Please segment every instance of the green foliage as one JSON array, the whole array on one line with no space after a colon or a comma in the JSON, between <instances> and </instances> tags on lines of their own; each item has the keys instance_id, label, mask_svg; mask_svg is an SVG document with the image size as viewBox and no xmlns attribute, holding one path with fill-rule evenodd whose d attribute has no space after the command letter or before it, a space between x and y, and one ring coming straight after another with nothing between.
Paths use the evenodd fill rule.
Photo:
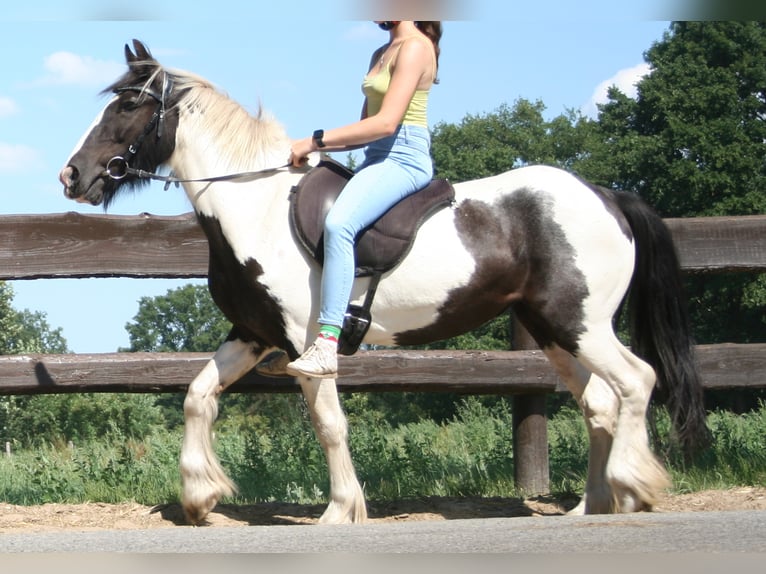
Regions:
<instances>
[{"instance_id":1,"label":"green foliage","mask_svg":"<svg viewBox=\"0 0 766 574\"><path fill-rule=\"evenodd\" d=\"M22 326L19 324L17 312L12 307L13 292L11 286L4 282L0 282L0 351L4 354L12 354L19 347L18 343L21 337Z\"/></svg>"},{"instance_id":2,"label":"green foliage","mask_svg":"<svg viewBox=\"0 0 766 574\"><path fill-rule=\"evenodd\" d=\"M581 173L601 184L638 192L665 217L756 214L766 212L766 195L763 191L766 180L766 125L763 120L766 108L766 24L760 22L675 22L661 42L655 43L645 55L653 71L638 84L639 96L635 102L614 89L609 92L610 101L601 107L598 125L601 142L587 162L579 166Z\"/></svg>"},{"instance_id":3,"label":"green foliage","mask_svg":"<svg viewBox=\"0 0 766 574\"><path fill-rule=\"evenodd\" d=\"M432 152L437 175L458 182L490 176L524 165L541 163L569 167L574 159L582 155L591 136L590 121L572 110L547 122L543 117L545 106L539 101L534 103L519 98L512 108L504 104L493 112L481 115L467 115L459 125L440 123L434 127L432 138Z\"/></svg>"},{"instance_id":4,"label":"green foliage","mask_svg":"<svg viewBox=\"0 0 766 574\"><path fill-rule=\"evenodd\" d=\"M659 448L667 450L674 483L678 491L691 491L709 488L727 488L733 485L766 485L766 404L762 400L756 409L742 414L735 414L728 411L714 411L709 414L708 421L714 440L710 448L701 453L689 465L685 462L682 454L672 450L672 443L667 439L669 423L666 413L662 413L659 422L661 441Z\"/></svg>"},{"instance_id":5,"label":"green foliage","mask_svg":"<svg viewBox=\"0 0 766 574\"><path fill-rule=\"evenodd\" d=\"M67 353L67 345L60 329L51 329L43 312L19 311L12 306L13 296L12 286L5 282L0 282L0 354L8 355L26 353ZM51 397L34 397L0 396L0 441L8 441L26 445L46 437L51 437L41 430L41 425L48 431L54 420L56 415L46 409L46 403ZM41 424L30 424L31 417ZM55 400L63 401L65 397L59 397Z\"/></svg>"},{"instance_id":6,"label":"green foliage","mask_svg":"<svg viewBox=\"0 0 766 574\"><path fill-rule=\"evenodd\" d=\"M474 396L460 402L456 416L440 425L427 419L394 427L373 412L357 417L350 430L350 445L358 473L369 500L433 496L520 496L513 483L512 423L510 409L504 400L488 407ZM132 439L115 430L71 448L47 445L31 450L19 450L10 457L0 457L0 500L15 504L37 504L45 502L106 502L135 501L146 505L179 501L178 458L182 433L158 430L141 440ZM215 450L241 491L228 502L248 503L273 500L300 503L326 503L328 480L324 457L305 415L286 419L262 429L219 435ZM671 451L667 460L676 491L687 492L703 489L765 484L766 472L766 404L743 416L720 411L710 415L710 426L714 436L713 446L690 465L679 454ZM551 492L555 494L581 493L587 472L588 442L581 414L574 409L564 407L548 421ZM668 413L661 411L657 415L660 451L670 448Z\"/></svg>"},{"instance_id":7,"label":"green foliage","mask_svg":"<svg viewBox=\"0 0 766 574\"><path fill-rule=\"evenodd\" d=\"M203 352L215 350L224 340L231 328L230 324L214 304L206 286L189 284L176 289L168 290L165 296L151 297L142 297L139 301L139 309L133 321L126 325L131 344L128 351L167 352Z\"/></svg>"},{"instance_id":8,"label":"green foliage","mask_svg":"<svg viewBox=\"0 0 766 574\"><path fill-rule=\"evenodd\" d=\"M67 345L60 329L52 329L47 322L45 313L33 312L28 310L18 311L12 305L14 295L12 286L6 282L0 281L0 354L8 355L26 353L67 353Z\"/></svg>"},{"instance_id":9,"label":"green foliage","mask_svg":"<svg viewBox=\"0 0 766 574\"><path fill-rule=\"evenodd\" d=\"M132 439L143 439L163 424L162 412L155 404L155 398L151 395L116 394L74 394L68 395L15 396L6 397L0 405L0 439L11 441L17 447L29 447L49 445L63 445L71 441L78 444L115 432Z\"/></svg>"},{"instance_id":10,"label":"green foliage","mask_svg":"<svg viewBox=\"0 0 766 574\"><path fill-rule=\"evenodd\" d=\"M549 459L549 467L552 490L562 492L581 493L584 488L587 471L587 464L589 449L589 442L583 418L578 410L569 406L564 406L550 421L548 427Z\"/></svg>"},{"instance_id":11,"label":"green foliage","mask_svg":"<svg viewBox=\"0 0 766 574\"><path fill-rule=\"evenodd\" d=\"M132 501L144 504L179 500L178 463L180 436L158 432L140 441L133 440L114 430L100 437L89 440L72 448L58 446L44 445L31 450L22 450L0 460L0 500L18 504L101 502L113 503Z\"/></svg>"}]
</instances>

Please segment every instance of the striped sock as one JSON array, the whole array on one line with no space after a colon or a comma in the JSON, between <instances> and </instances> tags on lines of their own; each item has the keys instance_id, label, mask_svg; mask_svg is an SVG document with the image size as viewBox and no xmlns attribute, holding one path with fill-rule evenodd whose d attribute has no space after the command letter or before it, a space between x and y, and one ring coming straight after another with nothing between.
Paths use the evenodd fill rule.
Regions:
<instances>
[{"instance_id":1,"label":"striped sock","mask_svg":"<svg viewBox=\"0 0 766 574\"><path fill-rule=\"evenodd\" d=\"M337 343L341 332L341 328L331 325L321 325L320 330L318 336L323 338Z\"/></svg>"}]
</instances>

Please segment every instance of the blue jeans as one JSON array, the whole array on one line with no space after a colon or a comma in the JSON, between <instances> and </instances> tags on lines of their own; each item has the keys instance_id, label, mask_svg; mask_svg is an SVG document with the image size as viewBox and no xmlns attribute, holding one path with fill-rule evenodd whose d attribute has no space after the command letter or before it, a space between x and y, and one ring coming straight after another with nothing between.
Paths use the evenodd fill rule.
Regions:
<instances>
[{"instance_id":1,"label":"blue jeans","mask_svg":"<svg viewBox=\"0 0 766 574\"><path fill-rule=\"evenodd\" d=\"M427 128L401 124L395 134L373 142L366 147L364 160L348 183L327 215L324 227L324 268L322 278L319 323L341 327L349 301L354 278L355 265L354 256L354 243L358 234L375 221L400 200L428 184L433 176L433 167L430 155L430 134Z\"/></svg>"}]
</instances>

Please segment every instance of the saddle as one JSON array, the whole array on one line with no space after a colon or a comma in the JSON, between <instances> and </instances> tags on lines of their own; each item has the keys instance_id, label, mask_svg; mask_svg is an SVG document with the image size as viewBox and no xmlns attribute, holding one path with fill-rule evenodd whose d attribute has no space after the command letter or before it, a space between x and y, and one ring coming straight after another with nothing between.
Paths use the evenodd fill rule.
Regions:
<instances>
[{"instance_id":1,"label":"saddle","mask_svg":"<svg viewBox=\"0 0 766 574\"><path fill-rule=\"evenodd\" d=\"M370 318L369 310L381 275L396 266L409 253L417 231L422 223L439 210L454 202L454 189L446 179L436 179L423 189L406 197L391 208L373 224L360 233L355 242L355 277L373 277L363 306L349 305L339 343L339 353L352 355L358 348L369 326ZM299 243L311 257L321 265L323 261L324 249L323 239L324 223L327 214L349 179L353 176L353 172L338 162L325 158L305 176L291 191L290 221Z\"/></svg>"}]
</instances>

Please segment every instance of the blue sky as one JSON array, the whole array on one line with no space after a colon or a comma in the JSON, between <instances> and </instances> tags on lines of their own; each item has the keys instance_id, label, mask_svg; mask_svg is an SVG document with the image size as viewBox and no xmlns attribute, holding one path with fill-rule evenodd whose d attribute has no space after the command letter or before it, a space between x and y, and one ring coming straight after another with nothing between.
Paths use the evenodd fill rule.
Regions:
<instances>
[{"instance_id":1,"label":"blue sky","mask_svg":"<svg viewBox=\"0 0 766 574\"><path fill-rule=\"evenodd\" d=\"M123 46L133 38L142 39L162 64L192 71L209 79L251 111L262 105L282 122L292 137L304 137L316 129L342 125L356 120L363 103L359 86L372 52L387 36L368 20L379 7L378 2L345 0L284 3L222 0L211 4L185 1L108 3L89 0L66 2L27 1L24 6L3 6L0 41L0 184L3 214L58 213L62 212L103 213L101 209L66 201L56 176L74 146L104 103L98 92L124 71ZM611 0L518 2L506 0L474 0L467 5L456 0L407 0L408 7L438 5L445 20L439 85L432 92L428 123L459 123L466 115L487 113L521 98L543 101L551 118L573 108L594 114L594 104L612 82L630 94L637 78L646 71L642 54L669 29L667 3L642 2L640 8ZM129 344L125 324L134 318L140 297L160 295L189 281L113 279L13 281L15 308L44 312L51 327L61 327L71 349L80 353L112 352ZM182 190L155 185L134 196L118 200L109 213L133 215L143 212L172 215L191 211Z\"/></svg>"}]
</instances>

